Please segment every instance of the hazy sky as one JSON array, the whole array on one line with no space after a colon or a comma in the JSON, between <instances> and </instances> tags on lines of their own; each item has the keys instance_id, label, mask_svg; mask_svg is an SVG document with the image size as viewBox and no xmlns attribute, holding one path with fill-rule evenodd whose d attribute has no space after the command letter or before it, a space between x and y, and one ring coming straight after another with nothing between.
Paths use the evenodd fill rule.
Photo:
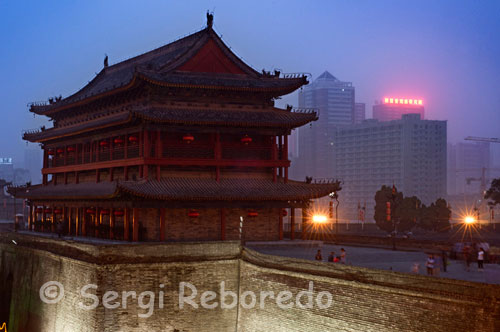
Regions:
<instances>
[{"instance_id":1,"label":"hazy sky","mask_svg":"<svg viewBox=\"0 0 500 332\"><path fill-rule=\"evenodd\" d=\"M104 54L108 54L110 64L120 61L158 47L204 27L206 10L215 11L214 28L236 53L257 70L278 68L286 72L310 72L315 78L326 69L339 79L354 82L357 101L366 103L369 118L373 101L387 95L422 98L425 102L426 116L431 119L448 120L448 141L457 142L469 135L491 137L500 137L500 1L474 0L416 0L260 1L43 1L0 0L1 93L3 119L0 124L1 157L13 156L18 166L22 166L24 144L21 138L21 130L39 127L44 120L29 113L26 104L60 94L65 97L81 88L102 69ZM279 104L290 103L297 105L297 95L283 97Z\"/></svg>"}]
</instances>

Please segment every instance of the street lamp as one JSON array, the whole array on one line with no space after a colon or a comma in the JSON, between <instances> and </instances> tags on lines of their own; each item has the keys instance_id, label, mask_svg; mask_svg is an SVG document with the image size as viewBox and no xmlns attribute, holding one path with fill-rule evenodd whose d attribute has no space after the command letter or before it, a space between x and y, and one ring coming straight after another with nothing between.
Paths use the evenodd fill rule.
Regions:
<instances>
[{"instance_id":1,"label":"street lamp","mask_svg":"<svg viewBox=\"0 0 500 332\"><path fill-rule=\"evenodd\" d=\"M472 216L467 216L464 218L464 222L467 224L472 224L476 222L476 219Z\"/></svg>"},{"instance_id":2,"label":"street lamp","mask_svg":"<svg viewBox=\"0 0 500 332\"><path fill-rule=\"evenodd\" d=\"M323 215L313 215L312 220L315 223L325 223L327 220L327 216Z\"/></svg>"},{"instance_id":3,"label":"street lamp","mask_svg":"<svg viewBox=\"0 0 500 332\"><path fill-rule=\"evenodd\" d=\"M338 240L338 206L339 204L338 195L336 191L333 192L329 194L329 195L331 199L336 201L335 210L335 244L337 244Z\"/></svg>"}]
</instances>

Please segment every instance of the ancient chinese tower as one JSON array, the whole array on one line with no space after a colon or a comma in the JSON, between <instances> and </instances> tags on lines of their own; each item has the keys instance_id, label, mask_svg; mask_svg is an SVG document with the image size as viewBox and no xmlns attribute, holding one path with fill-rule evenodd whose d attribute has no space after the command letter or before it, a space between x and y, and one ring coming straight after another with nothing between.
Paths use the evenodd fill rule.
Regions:
<instances>
[{"instance_id":1,"label":"ancient chinese tower","mask_svg":"<svg viewBox=\"0 0 500 332\"><path fill-rule=\"evenodd\" d=\"M304 75L285 75L279 72L257 72L237 57L213 30L210 14L207 28L154 50L110 66L106 57L104 67L90 83L69 97L50 99L48 103L33 103L29 111L50 118L54 127L26 132L23 139L40 144L43 150L43 184L9 189L16 197L27 199L30 207L29 230L130 241L168 241L233 240L239 238L240 216L245 218L242 234L245 240L277 240L282 238L283 208L306 208L311 199L321 197L339 189L338 183L315 183L288 180L288 136L291 130L317 119L317 112L275 108L274 100L308 83Z\"/></svg>"}]
</instances>

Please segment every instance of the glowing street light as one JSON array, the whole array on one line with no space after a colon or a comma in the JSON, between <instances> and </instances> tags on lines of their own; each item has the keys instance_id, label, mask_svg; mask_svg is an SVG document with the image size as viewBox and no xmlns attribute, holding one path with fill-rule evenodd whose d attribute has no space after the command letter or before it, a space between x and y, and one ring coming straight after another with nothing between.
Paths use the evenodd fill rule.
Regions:
<instances>
[{"instance_id":1,"label":"glowing street light","mask_svg":"<svg viewBox=\"0 0 500 332\"><path fill-rule=\"evenodd\" d=\"M328 219L327 216L323 215L313 215L312 220L315 223L326 223Z\"/></svg>"},{"instance_id":2,"label":"glowing street light","mask_svg":"<svg viewBox=\"0 0 500 332\"><path fill-rule=\"evenodd\" d=\"M466 216L464 219L464 222L467 224L472 224L476 222L476 219L474 217L470 216Z\"/></svg>"}]
</instances>

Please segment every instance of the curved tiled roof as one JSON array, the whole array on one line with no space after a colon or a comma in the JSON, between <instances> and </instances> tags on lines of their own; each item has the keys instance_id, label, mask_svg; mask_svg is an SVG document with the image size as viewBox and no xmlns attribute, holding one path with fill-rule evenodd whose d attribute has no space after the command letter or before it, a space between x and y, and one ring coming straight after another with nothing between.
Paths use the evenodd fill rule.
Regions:
<instances>
[{"instance_id":1,"label":"curved tiled roof","mask_svg":"<svg viewBox=\"0 0 500 332\"><path fill-rule=\"evenodd\" d=\"M247 65L232 52L211 28L206 28L202 30L169 44L130 59L102 69L93 80L75 94L49 105L32 105L30 109L34 113L47 115L69 107L74 104L97 98L106 94L128 89L135 82L137 77L152 83L185 86L226 88L261 89L272 90L276 96L284 95L307 83L306 77L282 78L260 74ZM187 72L180 72L175 70L194 56L205 44L209 39L215 42L225 56L244 73L231 75L212 73L205 75L192 75Z\"/></svg>"},{"instance_id":2,"label":"curved tiled roof","mask_svg":"<svg viewBox=\"0 0 500 332\"><path fill-rule=\"evenodd\" d=\"M282 201L314 199L325 196L334 191L340 190L340 183L338 182L320 184L291 181L287 183L279 182L273 182L267 179L221 179L219 183L212 179L188 178L171 178L159 180L125 181L56 185L40 185L28 187L9 187L9 192L19 198L36 199L104 199L113 197L123 193L147 199L177 201Z\"/></svg>"},{"instance_id":3,"label":"curved tiled roof","mask_svg":"<svg viewBox=\"0 0 500 332\"><path fill-rule=\"evenodd\" d=\"M176 125L212 126L229 127L242 127L295 128L301 126L317 119L318 114L314 112L304 113L291 112L286 110L276 108L258 109L210 108L204 109L182 108L177 108L169 107L158 104L154 106L141 106L143 105L132 106L117 114L70 126L50 128L45 130L26 133L23 135L23 139L33 142L39 142L64 136L76 135L101 128L110 127L124 124L138 118L153 122L158 122Z\"/></svg>"}]
</instances>

